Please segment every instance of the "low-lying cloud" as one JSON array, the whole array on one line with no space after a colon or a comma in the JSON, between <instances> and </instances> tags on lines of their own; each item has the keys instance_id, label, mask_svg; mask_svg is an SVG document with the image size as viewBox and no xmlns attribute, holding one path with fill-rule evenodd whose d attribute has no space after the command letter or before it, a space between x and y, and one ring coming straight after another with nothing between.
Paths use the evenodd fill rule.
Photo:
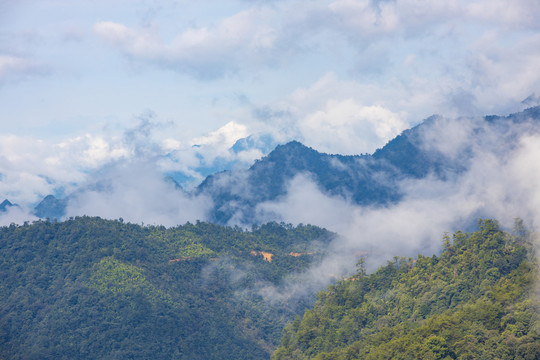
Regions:
<instances>
[{"instance_id":1,"label":"low-lying cloud","mask_svg":"<svg viewBox=\"0 0 540 360\"><path fill-rule=\"evenodd\" d=\"M318 225L340 234L324 251L327 255L317 264L307 271L289 278L279 287L260 283L255 291L269 300L281 302L290 299L296 299L320 289L337 278L349 276L355 269L355 265L360 257L365 257L368 270L372 270L394 256L415 256L420 253L429 256L440 252L443 233L461 230L474 230L477 218L493 218L499 220L502 226L509 229L516 217L522 218L532 230L540 228L540 127L538 119L512 119L486 120L482 118L463 118L453 119L434 117L420 129L417 140L425 151L446 155L448 169L440 174L432 174L420 179L404 179L397 185L403 196L399 202L382 206L359 206L346 196L331 196L324 192L308 173L298 174L289 182L286 195L273 200L260 203L254 208L257 222L277 221ZM185 192L164 177L160 163L162 147L152 145L148 123L143 122L125 136L118 157L85 177L67 199L67 216L94 215L113 219L120 218L135 223L174 225L208 219L215 203L209 197ZM247 184L246 172L232 172L230 177L220 178L231 193L256 198ZM0 218L1 225L34 219L24 208L10 207ZM207 138L208 142L221 141L229 133L224 130L222 135L216 133ZM16 163L14 158L0 158L6 164ZM131 158L122 156L123 151L138 155ZM231 219L233 223L241 220L241 208L238 216ZM456 170L455 163L462 163L464 170ZM96 146L110 153L113 148ZM7 175L3 175L0 184L5 184ZM238 131L235 126L231 124L231 132ZM233 207L237 205L231 202L224 205Z\"/></svg>"},{"instance_id":2,"label":"low-lying cloud","mask_svg":"<svg viewBox=\"0 0 540 360\"><path fill-rule=\"evenodd\" d=\"M425 178L404 180L399 185L404 197L399 203L384 206L368 207L355 205L347 198L330 196L324 193L308 174L300 174L290 181L287 196L257 205L257 212L260 218L293 223L309 223L325 227L338 233L339 237L327 248L328 256L319 264L293 281L284 284L283 288L267 286L260 291L270 299L282 299L302 293L354 272L356 263L360 257L365 257L368 270L372 271L395 256L415 257L418 253L428 256L440 253L442 246L442 237L445 232L451 233L458 230L475 231L477 218L492 218L498 220L504 228L511 230L515 218L522 218L531 229L538 229L540 224L540 125L538 121L527 121L517 124L508 122L490 126L482 119L448 119L440 118L423 134L424 146L432 151L447 151L452 143L456 148L449 152L449 161L468 153L469 158L457 159L466 163L468 167L464 173L448 173L443 179L434 175Z\"/></svg>"},{"instance_id":3,"label":"low-lying cloud","mask_svg":"<svg viewBox=\"0 0 540 360\"><path fill-rule=\"evenodd\" d=\"M87 215L104 217L110 219L116 219L120 218L133 223L172 226L205 219L212 205L212 199L202 196L193 196L184 192L171 180L166 180L154 163L139 161L120 164L108 167L68 198L67 211L67 216Z\"/></svg>"},{"instance_id":4,"label":"low-lying cloud","mask_svg":"<svg viewBox=\"0 0 540 360\"><path fill-rule=\"evenodd\" d=\"M453 119L434 117L419 132L418 140L425 151L444 154L449 168L421 179L405 179L397 184L403 196L400 202L383 206L359 206L346 196L331 196L324 192L308 173L299 174L289 182L286 195L273 200L260 203L255 207L255 217L258 222L279 221L295 224L312 224L324 227L341 235L327 250L329 254L319 266L300 276L307 285L312 277L315 287L334 278L350 274L359 256L365 256L370 270L396 255L413 256L419 253L429 255L440 252L443 233L459 230L473 230L476 219L480 217L498 219L505 228L510 228L517 216L533 229L540 227L540 127L537 119L487 121L482 118L463 118ZM151 143L149 123L143 122L125 135L121 147L93 146L109 153L118 152L118 157L84 176L67 198L67 216L94 215L109 218L120 218L132 222L172 226L190 221L207 220L214 204L210 197L185 192L177 187L175 183L163 175L161 147ZM231 193L255 198L246 182L246 172L232 172L230 177L215 178L226 182L220 185L229 189ZM4 225L13 221L23 221L25 214L31 218L22 208L11 208L1 216ZM209 142L223 142L229 132L244 131L232 123L229 128L205 138ZM291 294L304 291L301 284L293 281L289 284ZM9 171L3 171L1 185L8 186L10 179ZM232 224L242 220L241 208L231 220ZM15 158L0 158L7 165L16 163ZM456 170L455 163L463 164L465 170ZM139 155L132 157L123 157L124 152ZM43 143L38 151L49 151ZM237 204L231 202L225 204L233 209Z\"/></svg>"}]
</instances>

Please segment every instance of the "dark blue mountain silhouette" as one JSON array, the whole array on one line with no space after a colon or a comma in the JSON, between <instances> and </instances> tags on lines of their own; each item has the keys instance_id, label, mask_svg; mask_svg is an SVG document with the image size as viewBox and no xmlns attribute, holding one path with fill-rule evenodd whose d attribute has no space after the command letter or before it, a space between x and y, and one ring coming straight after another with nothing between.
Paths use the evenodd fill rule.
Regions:
<instances>
[{"instance_id":1,"label":"dark blue mountain silhouette","mask_svg":"<svg viewBox=\"0 0 540 360\"><path fill-rule=\"evenodd\" d=\"M540 107L535 107L506 117L494 116L487 116L483 118L464 118L453 121L437 116L432 116L417 126L407 130L370 155L343 156L321 153L296 141L278 146L267 156L257 161L248 170L220 172L207 177L196 190L198 194L206 194L213 198L215 205L210 220L219 223L226 223L234 217L235 221L248 223L256 221L256 206L262 202L276 199L286 194L289 181L299 174L306 174L318 185L321 191L329 195L340 196L358 205L383 206L398 202L403 196L399 184L403 179L420 179L429 175L442 180L459 175L467 169L475 147L487 146L495 152L504 152L516 145L516 141L523 132L537 130L540 119ZM452 147L452 140L444 131L461 126L471 129L466 138L457 145L452 157L434 147L440 141L448 141Z\"/></svg>"},{"instance_id":2,"label":"dark blue mountain silhouette","mask_svg":"<svg viewBox=\"0 0 540 360\"><path fill-rule=\"evenodd\" d=\"M450 120L437 116L432 116L413 128L407 130L370 155L355 155L349 156L321 153L296 141L278 146L266 156L254 163L249 169L219 172L208 176L192 193L210 196L215 203L208 220L224 225L234 219L245 224L257 222L256 207L262 202L274 200L286 194L288 184L295 176L303 174L311 178L325 194L339 196L359 205L384 206L400 201L403 195L399 183L405 179L420 179L430 175L443 181L458 175L467 169L475 148L485 147L496 153L503 154L515 146L520 135L536 131L540 120L540 106L504 117L491 116ZM48 195L35 209L35 215L44 218L59 218L64 216L67 200ZM465 129L465 139L454 139L449 132L461 127ZM451 155L435 146L443 141L453 150Z\"/></svg>"},{"instance_id":3,"label":"dark blue mountain silhouette","mask_svg":"<svg viewBox=\"0 0 540 360\"><path fill-rule=\"evenodd\" d=\"M16 204L12 204L8 199L5 199L0 205L0 212L5 212L10 208L14 206L18 206Z\"/></svg>"}]
</instances>

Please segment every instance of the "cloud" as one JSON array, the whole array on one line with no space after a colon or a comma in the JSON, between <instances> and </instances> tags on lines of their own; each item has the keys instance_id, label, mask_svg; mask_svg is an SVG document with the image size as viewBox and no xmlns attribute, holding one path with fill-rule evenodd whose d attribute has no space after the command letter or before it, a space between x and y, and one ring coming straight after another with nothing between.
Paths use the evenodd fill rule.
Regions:
<instances>
[{"instance_id":1,"label":"cloud","mask_svg":"<svg viewBox=\"0 0 540 360\"><path fill-rule=\"evenodd\" d=\"M66 139L58 143L51 143L34 138L9 135L0 136L0 195L19 204L27 213L47 195L53 194L59 197L66 197L68 201L67 217L84 214L115 218L122 217L129 221L173 225L206 218L213 201L203 196L192 196L176 188L176 184L166 178L166 174L180 174L188 179L184 185L197 184L205 178L202 172L222 167L233 167L237 164L249 165L263 154L255 147L248 147L232 151L231 147L240 138L248 134L246 126L232 122L213 132L195 139L189 143L170 138L163 140L156 138L155 133L168 128L171 124L160 122L152 112L146 112L133 119L137 122L120 136L113 136L106 134L88 134ZM21 220L23 216L19 214L12 219Z\"/></svg>"},{"instance_id":2,"label":"cloud","mask_svg":"<svg viewBox=\"0 0 540 360\"><path fill-rule=\"evenodd\" d=\"M6 198L18 203L23 207L31 206L49 194L68 193L74 190L79 183L83 182L90 173L110 162L129 157L129 150L118 139L97 135L86 134L86 135L67 139L56 144L30 137L22 137L11 135L0 135L0 171L2 175L0 179L0 194Z\"/></svg>"},{"instance_id":3,"label":"cloud","mask_svg":"<svg viewBox=\"0 0 540 360\"><path fill-rule=\"evenodd\" d=\"M212 205L211 199L201 196L191 196L176 188L174 183L167 181L160 170L154 162L136 161L109 165L91 178L81 188L68 198L66 216L88 215L114 219L122 218L128 222L170 226L182 225L188 221L205 220L208 212Z\"/></svg>"},{"instance_id":4,"label":"cloud","mask_svg":"<svg viewBox=\"0 0 540 360\"><path fill-rule=\"evenodd\" d=\"M540 86L538 28L535 14L540 13L539 5L535 1L521 0L510 3L502 1L454 1L450 2L405 0L393 1L344 0L328 1L277 1L267 4L246 1L238 12L226 17L197 18L198 25L177 24L172 34L163 23L150 22L144 27L134 27L121 22L104 21L94 24L94 34L132 61L192 75L199 79L220 79L236 72L242 79L258 77L270 83L278 71L297 72L299 63L310 78L335 85L349 83L344 90L334 87L325 92L321 90L309 113L328 112L325 105L332 101L342 102L350 99L366 111L378 108L381 117L385 111L395 120L399 119L408 126L434 113L443 113L449 116L479 115L491 113L507 113L522 110L521 101L536 92ZM296 98L292 96L282 101L286 106L263 100L254 105L256 109L269 109L271 113L288 112L306 104L295 104ZM285 129L296 126L297 113L291 117L282 116L271 131L284 133ZM334 74L334 84L324 79L326 74ZM340 152L343 148L333 148L328 152ZM312 91L313 86L298 90ZM236 122L248 123L247 114L245 119ZM306 109L300 116L309 116Z\"/></svg>"},{"instance_id":5,"label":"cloud","mask_svg":"<svg viewBox=\"0 0 540 360\"><path fill-rule=\"evenodd\" d=\"M181 172L183 177L187 176L191 179L181 183L187 190L199 185L209 174L226 170L248 168L255 160L264 156L263 149L266 144L259 140L259 136L251 132L248 126L235 121L231 121L218 129L198 137L182 143L170 138L163 143L164 148L169 148L166 157L159 159L162 169L170 173ZM233 147L237 142L243 140L247 147Z\"/></svg>"},{"instance_id":6,"label":"cloud","mask_svg":"<svg viewBox=\"0 0 540 360\"><path fill-rule=\"evenodd\" d=\"M335 27L341 29L347 32L354 31L361 37L365 37L369 35L378 34L387 34L393 32L398 29L399 21L399 14L396 13L394 5L386 3L379 3L377 7L373 6L370 1L340 0L331 3L328 7L336 22L330 25Z\"/></svg>"},{"instance_id":7,"label":"cloud","mask_svg":"<svg viewBox=\"0 0 540 360\"><path fill-rule=\"evenodd\" d=\"M96 23L93 31L101 38L131 58L151 63L162 67L192 74L202 79L220 77L230 72L234 72L244 66L261 61L267 62L274 46L275 36L275 31L266 19L273 17L272 10L263 8L253 8L223 19L218 23L208 27L192 27L178 34L168 43L163 42L159 36L157 27L152 27L141 29L133 29L118 23L107 21ZM275 58L269 61L278 60Z\"/></svg>"},{"instance_id":8,"label":"cloud","mask_svg":"<svg viewBox=\"0 0 540 360\"><path fill-rule=\"evenodd\" d=\"M406 123L400 116L381 106L361 106L352 99L341 101L335 101L329 100L324 110L320 110L307 116L300 121L299 127L303 137L308 145L315 146L322 152L336 152L342 154L352 154L367 153L391 140L407 127Z\"/></svg>"},{"instance_id":9,"label":"cloud","mask_svg":"<svg viewBox=\"0 0 540 360\"><path fill-rule=\"evenodd\" d=\"M93 134L89 133L79 136L67 138L55 143L31 137L24 137L12 135L0 135L0 167L2 175L0 182L0 194L24 206L31 206L49 194L68 194L74 190L96 171L111 164L129 160L134 158L147 159L162 155L164 152L160 147L151 137L152 129L162 125L151 123L152 117L147 114L143 114L136 119L138 123L132 128L126 129L122 136L115 136L104 133Z\"/></svg>"},{"instance_id":10,"label":"cloud","mask_svg":"<svg viewBox=\"0 0 540 360\"><path fill-rule=\"evenodd\" d=\"M525 29L540 29L536 16L540 11L540 3L530 0L521 0L512 2L511 4L503 0L496 0L494 1L464 2L464 13L470 18L479 21L484 21L498 25L502 24L510 28Z\"/></svg>"},{"instance_id":11,"label":"cloud","mask_svg":"<svg viewBox=\"0 0 540 360\"><path fill-rule=\"evenodd\" d=\"M38 220L37 218L28 212L24 208L17 206L13 206L9 208L4 212L0 212L0 226L8 226L13 223L16 224L21 224L27 221L31 221Z\"/></svg>"},{"instance_id":12,"label":"cloud","mask_svg":"<svg viewBox=\"0 0 540 360\"><path fill-rule=\"evenodd\" d=\"M129 157L129 149L124 146L117 138L108 138L99 135L85 134L84 136L80 136L63 141L56 146L58 149L57 154L62 154L62 156L54 157L50 160L59 166L62 162L65 165L72 165L76 162L78 163L80 170L84 171L92 169L96 169L109 162ZM68 154L74 158L66 164Z\"/></svg>"},{"instance_id":13,"label":"cloud","mask_svg":"<svg viewBox=\"0 0 540 360\"><path fill-rule=\"evenodd\" d=\"M52 192L55 185L51 183L51 179L68 182L77 180L80 176L67 163L68 154L62 152L60 147L32 138L26 138L9 135L0 136L0 168L2 172L2 178L0 182L0 193L16 202L25 204L36 201L40 195Z\"/></svg>"},{"instance_id":14,"label":"cloud","mask_svg":"<svg viewBox=\"0 0 540 360\"><path fill-rule=\"evenodd\" d=\"M540 87L540 76L538 71L540 67L540 35L538 34L517 40L510 44L500 44L506 40L501 40L499 32L491 32L486 34L475 43L473 48L474 52L469 59L471 72L471 90L475 97L480 108L489 108L495 98L500 100L500 106L520 102Z\"/></svg>"},{"instance_id":15,"label":"cloud","mask_svg":"<svg viewBox=\"0 0 540 360\"><path fill-rule=\"evenodd\" d=\"M225 152L229 149L240 139L250 135L246 126L232 121L217 130L201 137L196 138L191 141L192 145L200 146L204 145L210 147L219 154Z\"/></svg>"},{"instance_id":16,"label":"cloud","mask_svg":"<svg viewBox=\"0 0 540 360\"><path fill-rule=\"evenodd\" d=\"M211 132L206 135L196 138L190 141L192 148L196 148L196 153L200 160L200 165L211 166L217 161L236 163L244 167L250 166L255 160L260 158L265 155L259 147L263 147L266 145L258 134L253 134L250 130L248 126L234 121L231 121L215 131ZM245 148L235 149L234 146L239 140L250 139L245 141L247 145Z\"/></svg>"},{"instance_id":17,"label":"cloud","mask_svg":"<svg viewBox=\"0 0 540 360\"><path fill-rule=\"evenodd\" d=\"M348 80L340 80L334 73L327 73L308 88L298 88L291 94L275 102L254 109L256 120L250 127L269 134L279 141L285 142L295 139L322 152L348 154L372 153L418 120L414 115L423 111L419 108L424 104L416 104L412 101L402 105L391 101L379 101L381 93L389 90ZM403 88L394 87L391 91L397 99L400 93L407 91Z\"/></svg>"},{"instance_id":18,"label":"cloud","mask_svg":"<svg viewBox=\"0 0 540 360\"><path fill-rule=\"evenodd\" d=\"M34 75L41 75L47 73L47 67L43 64L26 58L8 55L4 55L0 54L0 85L8 81L18 81Z\"/></svg>"},{"instance_id":19,"label":"cloud","mask_svg":"<svg viewBox=\"0 0 540 360\"><path fill-rule=\"evenodd\" d=\"M412 257L419 253L429 256L440 251L442 234L459 230L474 230L475 220L480 217L498 219L505 228L510 229L516 217L522 218L531 228L536 229L540 226L540 191L538 187L540 174L540 126L537 121L524 120L516 123L503 119L492 124L476 118L445 119L437 117L422 136L425 148L433 152L442 151L446 152L452 143L462 150L449 152L450 160L461 155L460 161L468 166L467 171L455 174L444 179L430 176L418 180L410 179L402 181L399 186L405 195L400 203L379 207L365 207L356 205L346 198L327 195L321 191L308 175L303 174L296 177L289 182L287 195L275 200L259 204L256 211L260 221L270 220L297 223L309 223L325 227L341 235L328 249L328 256L321 265L310 271L319 276L324 273L328 281L329 275L346 276L353 271L355 262L362 254L366 257L369 269L373 270L387 259L397 255ZM310 283L308 273L304 282ZM320 277L311 280L319 281Z\"/></svg>"},{"instance_id":20,"label":"cloud","mask_svg":"<svg viewBox=\"0 0 540 360\"><path fill-rule=\"evenodd\" d=\"M172 226L190 221L203 220L207 218L207 213L212 204L211 200L203 196L191 196L176 187L172 181L166 179L164 172L164 165L179 168L178 164L164 164L168 152L153 137L154 130L166 125L156 121L151 114L144 113L137 118L137 123L131 128L125 130L123 136L114 137L102 135L88 134L53 144L32 138L23 138L11 135L0 137L0 167L1 171L0 188L1 195L22 206L2 216L3 222L20 222L35 218L29 214L31 210L45 195L54 194L67 200L66 216L89 215L101 216L107 218L123 218L127 221L138 223L142 222Z\"/></svg>"},{"instance_id":21,"label":"cloud","mask_svg":"<svg viewBox=\"0 0 540 360\"><path fill-rule=\"evenodd\" d=\"M101 133L91 133L63 139L57 142L50 142L36 138L11 135L0 135L0 195L26 207L32 207L47 195L66 196L91 181L92 177L110 167L123 166L133 161L141 163L154 162L157 169L161 174L180 173L189 178L185 184L189 187L196 185L209 173L238 166L248 167L255 159L264 155L255 145L236 150L231 149L238 139L247 137L250 133L247 126L233 121L214 131L189 141L180 141L170 135L174 133L174 124L160 121L153 112L144 112L134 118L133 126L126 129L120 134L110 134L106 128ZM162 139L162 133L169 136Z\"/></svg>"},{"instance_id":22,"label":"cloud","mask_svg":"<svg viewBox=\"0 0 540 360\"><path fill-rule=\"evenodd\" d=\"M506 30L539 29L535 16L540 12L540 6L536 2L528 0L522 0L509 3L501 0L495 1L460 1L442 2L434 0L423 1L409 0L387 1L352 0L335 0L328 5L329 13L333 15L327 17L328 21L326 26L340 30L348 34L353 42L359 38L373 38L373 36L403 36L407 37L424 35L428 29L432 30L443 28L453 32L456 25L471 24L483 27L488 26L501 27L501 24ZM358 36L353 36L355 32Z\"/></svg>"},{"instance_id":23,"label":"cloud","mask_svg":"<svg viewBox=\"0 0 540 360\"><path fill-rule=\"evenodd\" d=\"M396 112L407 111L411 106L405 102L416 103L424 108L423 116L435 113L443 113L451 116L519 111L519 102L536 91L540 85L540 76L538 70L538 22L534 20L540 12L540 7L537 2L525 0L509 3L502 1L454 1L450 2L405 0L393 1L337 0L325 7L319 2L307 9L305 18L296 20L296 28L301 27L300 42L316 34L323 41L345 37L354 52L347 64L352 71L353 79L359 82L359 87L374 87L374 94L368 96L386 104L393 102L401 106ZM321 35L327 32L335 35L329 38ZM375 105L366 100L361 100L364 104ZM321 43L322 48L330 45ZM320 21L310 21L313 17Z\"/></svg>"},{"instance_id":24,"label":"cloud","mask_svg":"<svg viewBox=\"0 0 540 360\"><path fill-rule=\"evenodd\" d=\"M292 179L288 185L286 196L275 201L266 202L258 205L256 210L258 218L263 222L268 221L284 221L295 224L303 223L306 224L315 224L319 226L326 227L333 231L337 231L345 227L352 221L352 217L356 206L350 203L345 199L341 197L332 197L324 194L309 174L299 174Z\"/></svg>"}]
</instances>

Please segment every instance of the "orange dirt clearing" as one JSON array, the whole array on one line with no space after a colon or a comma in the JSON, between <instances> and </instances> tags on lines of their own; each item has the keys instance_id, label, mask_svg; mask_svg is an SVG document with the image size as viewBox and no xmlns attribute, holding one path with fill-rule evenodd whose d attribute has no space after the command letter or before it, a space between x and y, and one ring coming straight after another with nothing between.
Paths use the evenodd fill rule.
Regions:
<instances>
[{"instance_id":1,"label":"orange dirt clearing","mask_svg":"<svg viewBox=\"0 0 540 360\"><path fill-rule=\"evenodd\" d=\"M313 255L314 253L312 252L304 253L290 252L289 255L294 257L298 257L304 255Z\"/></svg>"},{"instance_id":2,"label":"orange dirt clearing","mask_svg":"<svg viewBox=\"0 0 540 360\"><path fill-rule=\"evenodd\" d=\"M253 250L249 253L254 256L261 255L262 255L264 260L270 262L272 262L272 258L273 254L268 252L260 251L253 251Z\"/></svg>"}]
</instances>

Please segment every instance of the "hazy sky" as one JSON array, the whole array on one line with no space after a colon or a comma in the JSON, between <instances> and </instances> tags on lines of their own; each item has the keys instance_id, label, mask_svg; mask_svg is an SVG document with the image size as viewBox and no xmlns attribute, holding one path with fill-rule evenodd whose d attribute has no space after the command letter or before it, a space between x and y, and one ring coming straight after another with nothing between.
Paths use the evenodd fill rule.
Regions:
<instances>
[{"instance_id":1,"label":"hazy sky","mask_svg":"<svg viewBox=\"0 0 540 360\"><path fill-rule=\"evenodd\" d=\"M239 139L251 135L271 134L276 143L296 139L320 151L347 154L370 153L407 128L435 113L450 117L463 115L508 114L539 103L540 87L540 3L536 0L460 0L450 1L430 0L240 1L78 0L0 0L0 197L28 204L59 188L67 188L84 180L87 174L115 161L137 157L156 158L162 171L183 171L197 182L203 178L198 169L219 160L248 164L264 153L257 149L236 153L226 151Z\"/></svg>"}]
</instances>

